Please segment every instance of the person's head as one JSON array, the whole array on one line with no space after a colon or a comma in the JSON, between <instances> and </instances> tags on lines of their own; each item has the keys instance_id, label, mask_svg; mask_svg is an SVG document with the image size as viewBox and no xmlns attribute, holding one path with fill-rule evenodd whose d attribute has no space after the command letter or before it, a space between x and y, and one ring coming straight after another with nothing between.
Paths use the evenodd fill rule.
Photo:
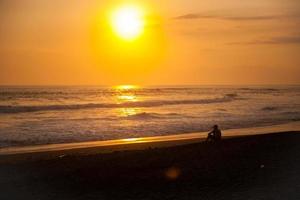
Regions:
<instances>
[{"instance_id":1,"label":"person's head","mask_svg":"<svg viewBox=\"0 0 300 200\"><path fill-rule=\"evenodd\" d=\"M218 125L214 125L213 128L214 129L218 129Z\"/></svg>"}]
</instances>

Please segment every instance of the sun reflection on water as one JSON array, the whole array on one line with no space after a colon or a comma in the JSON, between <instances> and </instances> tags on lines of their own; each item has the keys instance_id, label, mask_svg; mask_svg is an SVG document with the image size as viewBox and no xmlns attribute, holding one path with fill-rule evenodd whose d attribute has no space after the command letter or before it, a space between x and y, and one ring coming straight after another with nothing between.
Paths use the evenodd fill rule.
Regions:
<instances>
[{"instance_id":1,"label":"sun reflection on water","mask_svg":"<svg viewBox=\"0 0 300 200\"><path fill-rule=\"evenodd\" d=\"M130 95L131 94L128 94L124 95L118 95L117 98L122 101L129 101L136 102L137 101L137 97L136 96L132 94Z\"/></svg>"},{"instance_id":2,"label":"sun reflection on water","mask_svg":"<svg viewBox=\"0 0 300 200\"><path fill-rule=\"evenodd\" d=\"M128 142L135 142L141 140L141 138L126 138L128 139L123 139L123 141Z\"/></svg>"},{"instance_id":3,"label":"sun reflection on water","mask_svg":"<svg viewBox=\"0 0 300 200\"><path fill-rule=\"evenodd\" d=\"M140 87L136 85L120 85L113 87L118 90L124 90L122 91L127 90L132 90L137 89Z\"/></svg>"},{"instance_id":4,"label":"sun reflection on water","mask_svg":"<svg viewBox=\"0 0 300 200\"><path fill-rule=\"evenodd\" d=\"M140 108L132 107L130 107L130 102L138 102L139 100L138 95L137 97L136 91L139 87L135 85L121 85L113 87L115 89L116 93L115 99L118 104L121 104L125 106L117 109L117 111L118 115L123 117L132 116L142 112Z\"/></svg>"},{"instance_id":5,"label":"sun reflection on water","mask_svg":"<svg viewBox=\"0 0 300 200\"><path fill-rule=\"evenodd\" d=\"M119 108L118 110L119 116L126 116L124 117L130 116L137 115L135 114L141 113L141 109L139 108Z\"/></svg>"}]
</instances>

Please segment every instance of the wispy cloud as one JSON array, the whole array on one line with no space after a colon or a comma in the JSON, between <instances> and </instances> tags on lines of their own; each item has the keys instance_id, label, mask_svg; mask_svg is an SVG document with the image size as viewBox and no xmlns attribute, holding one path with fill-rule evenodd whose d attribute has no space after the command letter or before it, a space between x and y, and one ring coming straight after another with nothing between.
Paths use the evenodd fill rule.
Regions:
<instances>
[{"instance_id":1,"label":"wispy cloud","mask_svg":"<svg viewBox=\"0 0 300 200\"><path fill-rule=\"evenodd\" d=\"M300 44L300 36L284 36L280 37L275 37L267 39L258 40L247 42L239 42L229 43L229 45L259 45L268 44L272 45L281 44Z\"/></svg>"},{"instance_id":2,"label":"wispy cloud","mask_svg":"<svg viewBox=\"0 0 300 200\"><path fill-rule=\"evenodd\" d=\"M192 19L190 20L196 19L200 19L211 18L215 18L215 16L206 15L202 15L194 13L188 13L190 14L181 15L173 18L173 19L178 20L188 20Z\"/></svg>"},{"instance_id":3,"label":"wispy cloud","mask_svg":"<svg viewBox=\"0 0 300 200\"><path fill-rule=\"evenodd\" d=\"M192 20L211 19L225 20L240 21L249 21L268 20L280 19L289 18L299 18L300 16L296 15L266 15L248 16L233 16L215 15L206 15L194 13L189 13L187 14L178 16L173 18L173 19L178 20Z\"/></svg>"}]
</instances>

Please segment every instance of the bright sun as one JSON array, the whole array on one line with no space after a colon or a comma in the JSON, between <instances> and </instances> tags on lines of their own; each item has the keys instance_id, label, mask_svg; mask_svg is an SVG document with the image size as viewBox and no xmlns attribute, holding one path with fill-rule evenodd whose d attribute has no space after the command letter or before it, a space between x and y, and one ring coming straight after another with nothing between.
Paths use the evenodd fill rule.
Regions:
<instances>
[{"instance_id":1,"label":"bright sun","mask_svg":"<svg viewBox=\"0 0 300 200\"><path fill-rule=\"evenodd\" d=\"M112 25L112 27L116 35L126 40L131 40L135 39L142 34L144 27L144 22L142 9L138 7L134 6L123 6L113 12L111 21Z\"/></svg>"}]
</instances>

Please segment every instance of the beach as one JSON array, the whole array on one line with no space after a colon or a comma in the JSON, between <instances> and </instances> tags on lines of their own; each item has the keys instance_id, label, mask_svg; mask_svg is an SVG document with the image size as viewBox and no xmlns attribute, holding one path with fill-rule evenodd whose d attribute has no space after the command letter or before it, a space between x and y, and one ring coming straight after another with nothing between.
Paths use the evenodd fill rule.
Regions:
<instances>
[{"instance_id":1,"label":"beach","mask_svg":"<svg viewBox=\"0 0 300 200\"><path fill-rule=\"evenodd\" d=\"M290 199L299 199L300 181L300 137L299 86L269 87L265 86L247 87L236 86L218 87L136 87L130 88L98 87L77 87L0 87L0 200L31 199L49 200L56 199L90 199L113 200L176 199L180 200L217 199ZM222 131L222 143L206 143L207 132L217 123Z\"/></svg>"},{"instance_id":2,"label":"beach","mask_svg":"<svg viewBox=\"0 0 300 200\"><path fill-rule=\"evenodd\" d=\"M111 152L99 152L99 147L39 152L23 154L0 155L0 187L1 199L107 199L238 199L299 199L300 181L300 131L290 131L255 135L245 135L241 137L228 137L219 144L208 144L196 139L185 144L181 141L179 146L178 141L168 146L169 141L160 147L137 148L141 143L133 144L136 148L126 150L122 149Z\"/></svg>"},{"instance_id":3,"label":"beach","mask_svg":"<svg viewBox=\"0 0 300 200\"><path fill-rule=\"evenodd\" d=\"M300 0L209 1L183 0L148 1L144 0L94 0L82 1L24 0L20 1L0 0L0 200L300 200L300 25Z\"/></svg>"}]
</instances>

